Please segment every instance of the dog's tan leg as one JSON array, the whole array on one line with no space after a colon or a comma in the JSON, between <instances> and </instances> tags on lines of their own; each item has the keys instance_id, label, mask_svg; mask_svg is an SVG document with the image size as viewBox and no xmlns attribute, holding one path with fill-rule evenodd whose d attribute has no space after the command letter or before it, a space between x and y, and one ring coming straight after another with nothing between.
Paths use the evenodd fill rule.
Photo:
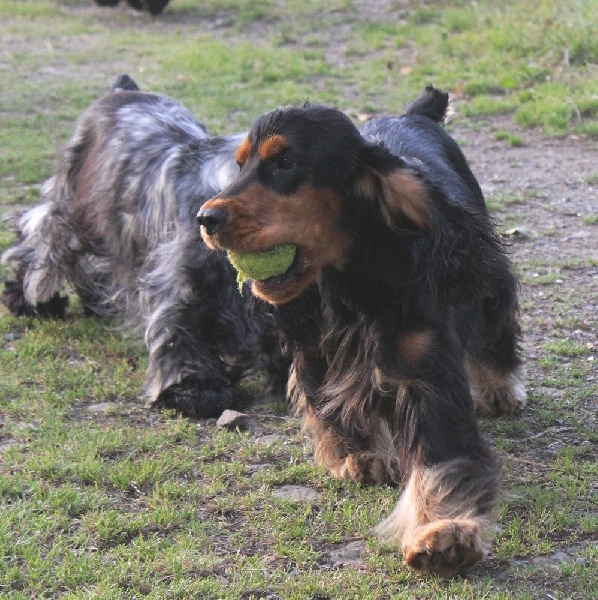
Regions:
<instances>
[{"instance_id":1,"label":"dog's tan leg","mask_svg":"<svg viewBox=\"0 0 598 600\"><path fill-rule=\"evenodd\" d=\"M397 485L401 480L401 472L398 458L395 453L390 433L384 421L380 420L377 433L371 437L366 446L357 448L340 436L337 432L315 416L309 407L304 412L303 428L312 438L314 442L314 457L315 463L326 467L334 477L344 479L363 484L378 484Z\"/></svg>"},{"instance_id":2,"label":"dog's tan leg","mask_svg":"<svg viewBox=\"0 0 598 600\"><path fill-rule=\"evenodd\" d=\"M479 465L468 459L457 459L432 467L418 466L413 470L398 504L390 516L378 526L377 532L385 544L401 546L407 565L417 571L435 573L445 577L450 577L482 560L489 551L491 535L491 516L495 501L498 484L498 471L485 465Z\"/></svg>"}]
</instances>

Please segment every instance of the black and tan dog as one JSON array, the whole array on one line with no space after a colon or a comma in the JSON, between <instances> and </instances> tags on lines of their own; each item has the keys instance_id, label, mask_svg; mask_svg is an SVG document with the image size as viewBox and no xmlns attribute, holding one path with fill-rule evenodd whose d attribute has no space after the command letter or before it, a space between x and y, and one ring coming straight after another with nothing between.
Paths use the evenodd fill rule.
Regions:
<instances>
[{"instance_id":1,"label":"black and tan dog","mask_svg":"<svg viewBox=\"0 0 598 600\"><path fill-rule=\"evenodd\" d=\"M314 105L278 109L259 118L236 153L241 170L237 180L203 206L198 215L205 241L212 249L253 252L288 243L296 246L296 260L284 274L251 283L253 293L267 303L293 357L290 396L315 440L315 458L336 476L366 483L405 484L402 496L393 513L378 528L381 537L401 545L408 565L417 570L451 576L481 560L489 550L490 528L499 493L500 467L479 432L474 412L494 414L515 413L526 403L520 372L517 282L485 207L483 195L457 144L440 126L448 104L448 95L429 87L402 117L374 119L359 132L347 117L335 109Z\"/></svg>"},{"instance_id":2,"label":"black and tan dog","mask_svg":"<svg viewBox=\"0 0 598 600\"><path fill-rule=\"evenodd\" d=\"M6 282L3 301L13 314L64 317L67 298L59 294L66 281L73 285L87 311L116 316L133 330L142 332L149 351L149 363L144 384L144 394L153 405L172 408L192 417L218 416L224 409L238 407L247 399L236 383L248 368L263 367L270 373L269 390L282 392L287 381L288 363L280 357L277 339L254 311L251 294L239 295L235 273L226 258L208 250L202 242L195 216L203 201L216 194L239 173L234 152L245 135L213 136L182 105L164 95L141 92L131 78L122 75L109 92L96 101L83 113L52 177L42 186L41 203L23 214L17 225L18 242L2 258L15 264L14 279Z\"/></svg>"}]
</instances>

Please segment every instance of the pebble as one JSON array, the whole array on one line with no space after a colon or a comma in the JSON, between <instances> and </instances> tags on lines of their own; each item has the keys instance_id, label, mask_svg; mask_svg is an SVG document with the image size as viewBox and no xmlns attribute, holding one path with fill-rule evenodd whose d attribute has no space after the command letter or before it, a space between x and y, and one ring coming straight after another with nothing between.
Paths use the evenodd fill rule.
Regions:
<instances>
[{"instance_id":1,"label":"pebble","mask_svg":"<svg viewBox=\"0 0 598 600\"><path fill-rule=\"evenodd\" d=\"M112 409L117 407L117 403L103 402L89 405L86 409L90 412L99 413L106 413Z\"/></svg>"},{"instance_id":2,"label":"pebble","mask_svg":"<svg viewBox=\"0 0 598 600\"><path fill-rule=\"evenodd\" d=\"M336 550L330 551L329 556L332 567L345 566L359 567L365 562L360 558L365 545L364 541L354 541Z\"/></svg>"},{"instance_id":3,"label":"pebble","mask_svg":"<svg viewBox=\"0 0 598 600\"><path fill-rule=\"evenodd\" d=\"M286 485L278 488L273 492L273 496L277 498L299 502L312 502L318 500L319 496L318 492L312 488L304 486L294 485Z\"/></svg>"}]
</instances>

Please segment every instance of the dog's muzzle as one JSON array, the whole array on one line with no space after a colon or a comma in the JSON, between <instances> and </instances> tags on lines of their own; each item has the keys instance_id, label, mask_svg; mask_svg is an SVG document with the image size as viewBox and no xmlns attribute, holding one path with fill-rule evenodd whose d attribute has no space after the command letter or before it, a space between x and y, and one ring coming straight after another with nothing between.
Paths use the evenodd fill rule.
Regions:
<instances>
[{"instance_id":1,"label":"dog's muzzle","mask_svg":"<svg viewBox=\"0 0 598 600\"><path fill-rule=\"evenodd\" d=\"M226 211L221 208L206 208L208 209L201 208L197 215L197 219L200 225L204 227L206 232L210 236L215 234L218 230L226 221L228 216Z\"/></svg>"}]
</instances>

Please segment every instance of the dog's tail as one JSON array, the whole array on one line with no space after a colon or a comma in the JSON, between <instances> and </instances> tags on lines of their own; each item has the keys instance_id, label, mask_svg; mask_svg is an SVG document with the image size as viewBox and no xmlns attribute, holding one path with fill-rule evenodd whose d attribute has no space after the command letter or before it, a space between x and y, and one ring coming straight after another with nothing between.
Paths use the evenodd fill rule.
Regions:
<instances>
[{"instance_id":1,"label":"dog's tail","mask_svg":"<svg viewBox=\"0 0 598 600\"><path fill-rule=\"evenodd\" d=\"M122 74L116 79L109 89L109 91L115 92L116 91L140 91L140 89L136 82L127 74Z\"/></svg>"},{"instance_id":2,"label":"dog's tail","mask_svg":"<svg viewBox=\"0 0 598 600\"><path fill-rule=\"evenodd\" d=\"M449 103L449 94L435 88L431 85L428 85L419 97L407 107L406 114L413 114L426 117L437 123L442 124L447 116L447 111Z\"/></svg>"}]
</instances>

